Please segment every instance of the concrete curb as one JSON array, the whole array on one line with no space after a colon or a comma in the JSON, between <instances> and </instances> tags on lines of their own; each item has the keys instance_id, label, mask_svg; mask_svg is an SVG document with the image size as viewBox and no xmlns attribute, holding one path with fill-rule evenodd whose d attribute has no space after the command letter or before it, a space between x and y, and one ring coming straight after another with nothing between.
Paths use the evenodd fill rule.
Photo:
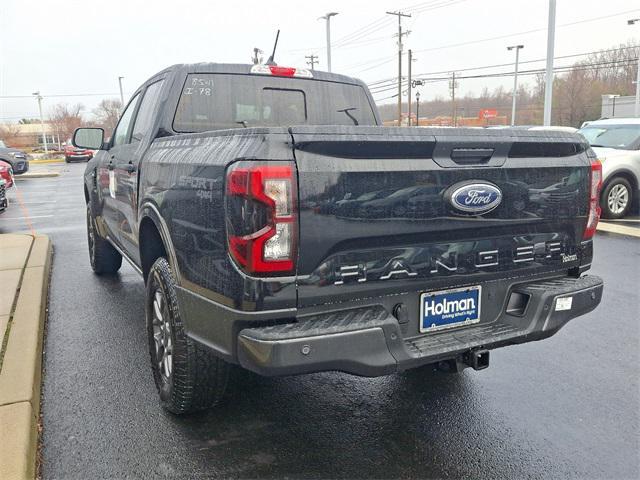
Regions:
<instances>
[{"instance_id":1,"label":"concrete curb","mask_svg":"<svg viewBox=\"0 0 640 480\"><path fill-rule=\"evenodd\" d=\"M29 163L32 164L40 164L61 163L65 163L64 158L57 158L55 159L38 159L30 160Z\"/></svg>"},{"instance_id":2,"label":"concrete curb","mask_svg":"<svg viewBox=\"0 0 640 480\"><path fill-rule=\"evenodd\" d=\"M59 172L47 171L43 171L45 172L40 172L26 173L19 175L14 176L15 181L16 180L21 180L33 178L37 178L56 177L60 175Z\"/></svg>"},{"instance_id":3,"label":"concrete curb","mask_svg":"<svg viewBox=\"0 0 640 480\"><path fill-rule=\"evenodd\" d=\"M640 228L635 227L631 227L623 225L618 225L610 223L606 223L600 222L597 227L597 231L611 233L630 236L635 237L640 237Z\"/></svg>"},{"instance_id":4,"label":"concrete curb","mask_svg":"<svg viewBox=\"0 0 640 480\"><path fill-rule=\"evenodd\" d=\"M3 332L2 359L0 374L0 460L0 477L5 479L35 478L42 371L43 330L47 307L47 302L52 254L52 244L47 236L13 235L0 235L0 247L12 259L0 265L0 275L18 271L20 275L19 281L14 290L15 297L7 323L6 332Z\"/></svg>"}]
</instances>

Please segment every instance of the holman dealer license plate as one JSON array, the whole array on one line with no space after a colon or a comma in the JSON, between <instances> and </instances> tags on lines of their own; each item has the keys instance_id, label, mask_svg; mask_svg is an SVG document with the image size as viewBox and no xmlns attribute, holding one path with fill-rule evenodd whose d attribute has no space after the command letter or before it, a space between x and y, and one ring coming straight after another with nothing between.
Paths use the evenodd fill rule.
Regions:
<instances>
[{"instance_id":1,"label":"holman dealer license plate","mask_svg":"<svg viewBox=\"0 0 640 480\"><path fill-rule=\"evenodd\" d=\"M480 312L481 290L481 286L472 286L463 288L423 293L420 298L421 306L420 304L421 317L420 332L430 332L467 325L478 323L480 320Z\"/></svg>"}]
</instances>

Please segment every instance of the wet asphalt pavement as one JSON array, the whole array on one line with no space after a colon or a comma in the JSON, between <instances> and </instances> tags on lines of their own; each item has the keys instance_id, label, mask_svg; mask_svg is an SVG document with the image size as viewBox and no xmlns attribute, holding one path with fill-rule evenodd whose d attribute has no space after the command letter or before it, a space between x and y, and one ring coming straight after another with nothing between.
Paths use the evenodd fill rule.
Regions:
<instances>
[{"instance_id":1,"label":"wet asphalt pavement","mask_svg":"<svg viewBox=\"0 0 640 480\"><path fill-rule=\"evenodd\" d=\"M212 411L184 418L165 413L159 406L149 364L143 314L143 281L125 262L118 277L100 278L92 274L88 261L81 176L85 164L47 167L61 169L61 177L24 180L17 183L36 231L50 236L55 247L46 346L44 385L43 478L112 478L201 477L286 478L640 478L640 239L601 233L595 239L596 254L592 272L605 278L605 295L597 311L575 320L549 340L492 351L490 369L450 375L421 370L374 379L360 378L338 373L269 379L238 370L223 403ZM16 201L0 218L0 234L27 229Z\"/></svg>"}]
</instances>

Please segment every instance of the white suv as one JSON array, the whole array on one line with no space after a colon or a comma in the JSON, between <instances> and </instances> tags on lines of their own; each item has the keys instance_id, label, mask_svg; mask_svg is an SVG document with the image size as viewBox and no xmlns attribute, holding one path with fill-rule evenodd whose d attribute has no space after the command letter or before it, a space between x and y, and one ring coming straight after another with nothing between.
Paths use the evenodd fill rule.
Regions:
<instances>
[{"instance_id":1,"label":"white suv","mask_svg":"<svg viewBox=\"0 0 640 480\"><path fill-rule=\"evenodd\" d=\"M603 185L600 203L603 217L614 219L621 218L628 214L634 201L639 198L640 160L640 118L613 118L594 121L586 123L579 131L590 143L603 165Z\"/></svg>"}]
</instances>

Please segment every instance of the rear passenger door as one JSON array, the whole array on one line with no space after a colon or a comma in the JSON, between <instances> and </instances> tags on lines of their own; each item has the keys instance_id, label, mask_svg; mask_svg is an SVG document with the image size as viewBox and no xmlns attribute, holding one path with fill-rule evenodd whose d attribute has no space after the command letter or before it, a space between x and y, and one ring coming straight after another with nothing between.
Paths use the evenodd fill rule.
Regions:
<instances>
[{"instance_id":1,"label":"rear passenger door","mask_svg":"<svg viewBox=\"0 0 640 480\"><path fill-rule=\"evenodd\" d=\"M116 198L121 215L119 235L123 247L135 263L140 264L138 240L138 223L137 218L138 196L138 182L141 159L152 141L153 129L156 122L158 105L164 81L162 77L150 82L142 93L142 97L133 121L130 139L127 147L118 154L118 160L116 166L117 172L118 190Z\"/></svg>"}]
</instances>

